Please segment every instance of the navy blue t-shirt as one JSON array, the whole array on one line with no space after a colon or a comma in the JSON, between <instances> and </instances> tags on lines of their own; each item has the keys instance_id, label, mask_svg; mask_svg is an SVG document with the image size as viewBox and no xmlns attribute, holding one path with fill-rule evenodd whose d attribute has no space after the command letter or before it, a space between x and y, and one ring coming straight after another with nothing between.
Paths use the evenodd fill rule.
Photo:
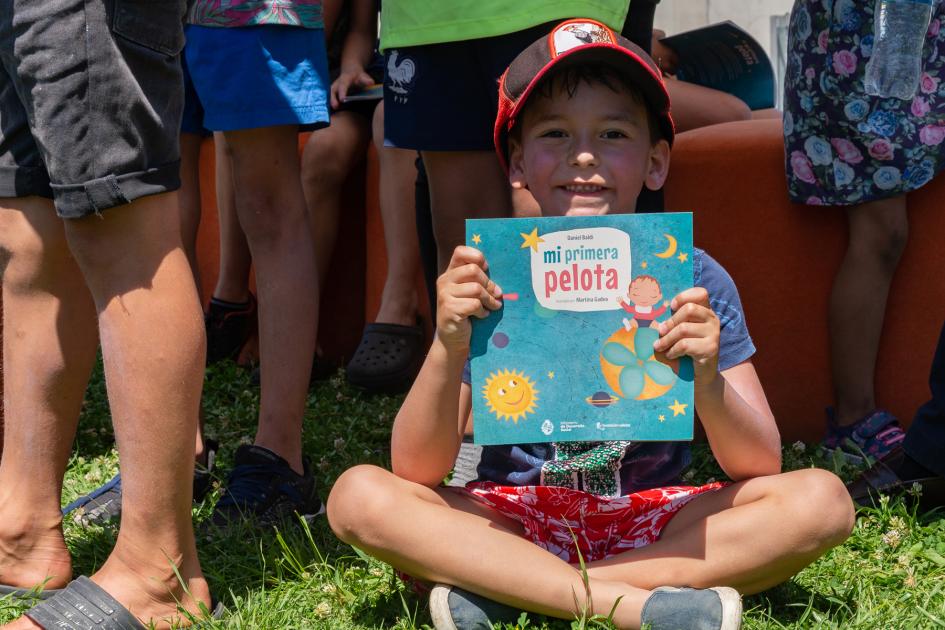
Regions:
<instances>
[{"instance_id":1,"label":"navy blue t-shirt","mask_svg":"<svg viewBox=\"0 0 945 630\"><path fill-rule=\"evenodd\" d=\"M478 481L490 481L503 485L566 485L600 495L608 494L621 495L652 488L678 484L683 471L691 462L689 442L598 442L594 443L539 443L483 447L478 470ZM756 350L749 334L737 289L731 277L720 264L702 250L693 249L694 285L707 289L712 308L720 320L719 371L726 370L750 358ZM467 361L462 382L470 383L469 365ZM571 468L561 466L563 461L572 461Z\"/></svg>"}]
</instances>

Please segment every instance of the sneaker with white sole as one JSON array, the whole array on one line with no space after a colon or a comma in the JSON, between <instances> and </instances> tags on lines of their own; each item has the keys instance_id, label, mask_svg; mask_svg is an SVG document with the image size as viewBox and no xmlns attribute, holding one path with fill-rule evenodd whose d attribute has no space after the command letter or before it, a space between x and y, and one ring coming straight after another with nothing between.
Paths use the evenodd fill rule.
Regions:
<instances>
[{"instance_id":1,"label":"sneaker with white sole","mask_svg":"<svg viewBox=\"0 0 945 630\"><path fill-rule=\"evenodd\" d=\"M728 587L717 587L706 589L660 587L652 591L641 612L642 625L650 630L737 630L741 629L742 609L741 596L736 590Z\"/></svg>"},{"instance_id":2,"label":"sneaker with white sole","mask_svg":"<svg viewBox=\"0 0 945 630\"><path fill-rule=\"evenodd\" d=\"M429 599L430 612L435 630L491 630L496 623L516 623L522 611L459 588L444 584L436 584L431 591Z\"/></svg>"}]
</instances>

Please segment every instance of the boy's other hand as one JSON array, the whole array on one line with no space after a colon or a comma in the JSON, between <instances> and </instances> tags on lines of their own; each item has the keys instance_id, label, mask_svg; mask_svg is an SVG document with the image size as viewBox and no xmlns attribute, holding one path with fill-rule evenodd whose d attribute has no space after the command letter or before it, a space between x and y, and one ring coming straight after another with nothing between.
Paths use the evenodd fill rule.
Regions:
<instances>
[{"instance_id":1,"label":"boy's other hand","mask_svg":"<svg viewBox=\"0 0 945 630\"><path fill-rule=\"evenodd\" d=\"M450 350L467 350L470 344L471 326L468 320L472 316L483 318L490 312L500 308L501 288L487 276L488 265L482 252L474 248L466 246L458 246L454 251L447 270L437 279L437 337Z\"/></svg>"},{"instance_id":2,"label":"boy's other hand","mask_svg":"<svg viewBox=\"0 0 945 630\"><path fill-rule=\"evenodd\" d=\"M704 288L695 287L686 290L674 297L670 303L673 314L671 318L659 324L658 330L660 337L654 344L654 349L659 352L665 352L668 359L674 359L684 356L690 356L693 360L696 385L709 385L718 375L718 357L720 338L720 322L710 305L708 292Z\"/></svg>"},{"instance_id":3,"label":"boy's other hand","mask_svg":"<svg viewBox=\"0 0 945 630\"><path fill-rule=\"evenodd\" d=\"M330 90L330 102L333 110L337 110L353 87L365 88L374 84L374 79L361 67L347 69L342 71L332 84Z\"/></svg>"}]
</instances>

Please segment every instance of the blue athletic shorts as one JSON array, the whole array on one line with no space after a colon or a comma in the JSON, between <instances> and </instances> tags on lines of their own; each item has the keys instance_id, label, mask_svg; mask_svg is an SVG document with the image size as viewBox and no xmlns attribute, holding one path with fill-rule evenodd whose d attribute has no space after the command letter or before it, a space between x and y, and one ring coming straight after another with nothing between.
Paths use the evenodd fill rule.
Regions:
<instances>
[{"instance_id":1,"label":"blue athletic shorts","mask_svg":"<svg viewBox=\"0 0 945 630\"><path fill-rule=\"evenodd\" d=\"M183 112L180 133L189 133L202 136L208 136L213 134L203 125L204 117L204 110L193 84L186 63L182 63L184 91L184 99Z\"/></svg>"},{"instance_id":2,"label":"blue athletic shorts","mask_svg":"<svg viewBox=\"0 0 945 630\"><path fill-rule=\"evenodd\" d=\"M384 114L386 145L406 149L437 151L494 151L493 132L498 105L498 80L514 57L541 36L549 33L557 21L509 34L495 37L385 50Z\"/></svg>"},{"instance_id":3,"label":"blue athletic shorts","mask_svg":"<svg viewBox=\"0 0 945 630\"><path fill-rule=\"evenodd\" d=\"M292 124L312 129L327 125L329 120L328 71L323 30L273 25L231 28L209 27L190 25L185 30L187 41L184 58L199 100L204 110L203 126L212 131L225 131Z\"/></svg>"}]
</instances>

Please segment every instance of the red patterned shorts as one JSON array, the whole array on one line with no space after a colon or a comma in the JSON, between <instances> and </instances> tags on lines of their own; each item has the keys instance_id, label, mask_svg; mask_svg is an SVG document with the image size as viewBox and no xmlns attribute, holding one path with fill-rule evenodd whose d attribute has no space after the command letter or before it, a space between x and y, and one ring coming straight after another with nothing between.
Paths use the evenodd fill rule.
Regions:
<instances>
[{"instance_id":1,"label":"red patterned shorts","mask_svg":"<svg viewBox=\"0 0 945 630\"><path fill-rule=\"evenodd\" d=\"M474 498L504 515L523 524L525 538L571 564L579 563L578 550L586 563L597 561L656 542L665 526L681 508L698 495L724 487L729 484L717 482L701 486L672 486L653 489L618 497L602 497L565 487L543 486L503 486L490 482L474 482L466 485L466 491Z\"/></svg>"}]
</instances>

